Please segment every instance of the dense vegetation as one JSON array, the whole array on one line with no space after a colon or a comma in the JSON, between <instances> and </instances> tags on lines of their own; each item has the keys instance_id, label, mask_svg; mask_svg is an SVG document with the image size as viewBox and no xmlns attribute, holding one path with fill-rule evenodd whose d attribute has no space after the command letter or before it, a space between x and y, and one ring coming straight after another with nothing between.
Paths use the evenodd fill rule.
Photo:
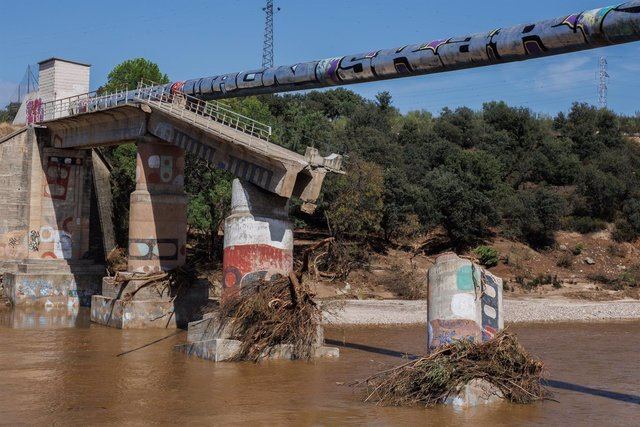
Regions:
<instances>
[{"instance_id":1,"label":"dense vegetation","mask_svg":"<svg viewBox=\"0 0 640 427\"><path fill-rule=\"evenodd\" d=\"M334 233L358 237L380 237L390 240L414 236L441 226L445 229L452 247L461 248L476 244L496 233L525 242L536 248L552 245L555 231L562 228L582 232L596 231L615 221L615 236L621 240L635 239L640 233L640 148L623 135L638 126L637 118L621 118L607 110L600 110L585 104L574 104L568 114L560 113L554 118L538 116L527 109L510 107L501 102L486 103L481 112L462 107L454 111L445 108L437 118L426 112L412 112L403 116L393 107L391 97L386 91L371 102L344 88L332 91L280 96L269 96L232 102L243 112L275 126L277 143L300 152L308 145L316 146L324 153L336 152L348 155L347 175L331 177L326 184L318 212L311 218L294 213L297 219L318 226L326 226L328 221Z\"/></svg>"}]
</instances>

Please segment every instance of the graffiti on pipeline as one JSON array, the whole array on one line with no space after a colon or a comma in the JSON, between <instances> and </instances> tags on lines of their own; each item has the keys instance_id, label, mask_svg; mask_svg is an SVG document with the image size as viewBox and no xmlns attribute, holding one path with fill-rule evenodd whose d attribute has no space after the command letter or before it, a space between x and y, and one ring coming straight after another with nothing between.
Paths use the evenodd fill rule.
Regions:
<instances>
[{"instance_id":1,"label":"graffiti on pipeline","mask_svg":"<svg viewBox=\"0 0 640 427\"><path fill-rule=\"evenodd\" d=\"M484 33L435 40L430 42L325 59L286 66L267 68L195 79L167 84L165 88L174 92L179 91L205 99L225 98L356 83L440 72L522 60L627 42L640 38L640 0L636 0L616 6L610 6L539 22L497 29Z\"/></svg>"}]
</instances>

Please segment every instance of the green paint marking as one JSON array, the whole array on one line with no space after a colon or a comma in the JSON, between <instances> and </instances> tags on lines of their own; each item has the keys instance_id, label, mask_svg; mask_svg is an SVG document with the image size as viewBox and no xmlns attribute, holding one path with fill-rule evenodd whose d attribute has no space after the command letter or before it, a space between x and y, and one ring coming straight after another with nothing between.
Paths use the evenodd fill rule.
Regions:
<instances>
[{"instance_id":1,"label":"green paint marking","mask_svg":"<svg viewBox=\"0 0 640 427\"><path fill-rule=\"evenodd\" d=\"M473 273L471 265L466 265L459 268L456 273L456 278L457 286L458 290L465 291L470 291L474 289L473 276L472 278Z\"/></svg>"}]
</instances>

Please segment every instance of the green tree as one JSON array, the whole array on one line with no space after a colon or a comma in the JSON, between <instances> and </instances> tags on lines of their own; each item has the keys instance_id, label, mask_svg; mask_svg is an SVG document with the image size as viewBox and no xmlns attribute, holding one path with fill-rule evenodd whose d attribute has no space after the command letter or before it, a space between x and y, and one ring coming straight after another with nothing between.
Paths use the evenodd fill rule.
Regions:
<instances>
[{"instance_id":1,"label":"green tree","mask_svg":"<svg viewBox=\"0 0 640 427\"><path fill-rule=\"evenodd\" d=\"M384 182L383 172L379 165L361 160L355 160L349 165L346 175L341 175L335 179L329 195L325 200L325 210L331 227L337 236L347 236L364 237L377 234L381 229L381 223L383 216L383 205Z\"/></svg>"},{"instance_id":2,"label":"green tree","mask_svg":"<svg viewBox=\"0 0 640 427\"><path fill-rule=\"evenodd\" d=\"M107 93L118 91L118 90L135 89L141 80L145 80L156 83L161 84L169 83L169 79L167 75L162 73L158 65L144 58L133 58L125 61L115 66L110 72L106 84L99 89L100 92Z\"/></svg>"},{"instance_id":3,"label":"green tree","mask_svg":"<svg viewBox=\"0 0 640 427\"><path fill-rule=\"evenodd\" d=\"M9 123L13 122L18 111L20 107L20 103L14 102L10 102L4 109L0 109L0 123L5 122L9 122Z\"/></svg>"},{"instance_id":4,"label":"green tree","mask_svg":"<svg viewBox=\"0 0 640 427\"><path fill-rule=\"evenodd\" d=\"M199 244L197 249L202 249L207 259L211 261L222 259L222 238L218 233L224 220L231 210L231 188L233 177L227 172L216 168L187 152L185 170L185 190L188 196L187 219L190 233Z\"/></svg>"},{"instance_id":5,"label":"green tree","mask_svg":"<svg viewBox=\"0 0 640 427\"><path fill-rule=\"evenodd\" d=\"M111 179L112 193L114 216L114 224L116 241L119 246L124 248L128 247L129 214L130 204L130 195L135 190L136 168L136 156L137 150L135 144L123 144L106 150L105 153L112 166Z\"/></svg>"},{"instance_id":6,"label":"green tree","mask_svg":"<svg viewBox=\"0 0 640 427\"><path fill-rule=\"evenodd\" d=\"M566 208L563 199L558 195L546 188L540 187L535 189L528 189L512 193L501 200L501 210L504 226L505 235L521 240L536 248L542 248L550 246L555 240L555 232L560 228L561 220Z\"/></svg>"}]
</instances>

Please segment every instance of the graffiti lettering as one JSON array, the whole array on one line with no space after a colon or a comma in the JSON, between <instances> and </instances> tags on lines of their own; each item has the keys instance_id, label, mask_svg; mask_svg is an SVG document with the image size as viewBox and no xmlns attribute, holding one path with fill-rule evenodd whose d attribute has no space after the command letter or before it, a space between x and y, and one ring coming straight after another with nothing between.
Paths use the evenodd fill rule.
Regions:
<instances>
[{"instance_id":1,"label":"graffiti lettering","mask_svg":"<svg viewBox=\"0 0 640 427\"><path fill-rule=\"evenodd\" d=\"M448 70L489 65L494 63L521 60L529 57L559 54L582 49L626 42L639 39L638 17L633 15L640 14L640 1L635 0L615 7L607 7L531 24L499 29L463 37L438 39L433 41L391 49L381 50L296 64L202 78L168 84L165 89L182 90L187 94L210 99L281 92L306 88L312 88L439 72Z\"/></svg>"}]
</instances>

